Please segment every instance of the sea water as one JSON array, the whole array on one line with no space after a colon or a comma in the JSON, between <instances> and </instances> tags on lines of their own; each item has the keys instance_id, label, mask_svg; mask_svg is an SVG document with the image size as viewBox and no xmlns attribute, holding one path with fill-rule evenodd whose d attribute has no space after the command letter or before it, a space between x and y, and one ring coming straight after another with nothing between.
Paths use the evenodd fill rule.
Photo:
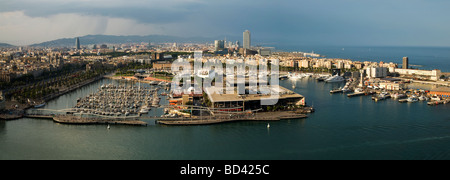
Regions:
<instances>
[{"instance_id":1,"label":"sea water","mask_svg":"<svg viewBox=\"0 0 450 180\"><path fill-rule=\"evenodd\" d=\"M270 122L270 128L267 128L267 122L236 122L212 125L190 126L166 126L157 124L147 119L148 127L113 125L108 130L106 125L68 125L55 123L49 120L30 119L26 118L12 121L0 121L0 159L119 159L206 160L215 159L224 160L283 159L450 159L450 105L428 106L424 102L410 103L400 103L390 99L374 103L369 96L349 98L342 94L329 94L330 89L343 86L343 83L331 83L317 82L311 78L297 81L281 80L279 84L305 96L307 104L314 106L317 111L305 119ZM63 109L74 106L77 98L82 97L94 92L103 84L121 82L105 79L53 100L46 105L45 109ZM162 110L151 109L149 116L162 114Z\"/></svg>"}]
</instances>

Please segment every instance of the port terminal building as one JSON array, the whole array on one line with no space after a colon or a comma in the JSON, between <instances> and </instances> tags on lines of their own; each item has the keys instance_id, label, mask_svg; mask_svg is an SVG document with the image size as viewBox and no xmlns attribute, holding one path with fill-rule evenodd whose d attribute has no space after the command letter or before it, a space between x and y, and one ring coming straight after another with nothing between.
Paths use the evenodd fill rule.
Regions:
<instances>
[{"instance_id":1,"label":"port terminal building","mask_svg":"<svg viewBox=\"0 0 450 180\"><path fill-rule=\"evenodd\" d=\"M245 88L245 94L240 94L237 87L228 87L224 88L212 87L204 88L204 90L211 103L211 108L237 108L234 110L238 111L264 109L268 106L305 106L305 98L301 95L294 92L278 85L269 85L264 88L259 89L265 89L266 92L262 92L255 87L247 86ZM263 105L262 101L274 103L270 105Z\"/></svg>"}]
</instances>

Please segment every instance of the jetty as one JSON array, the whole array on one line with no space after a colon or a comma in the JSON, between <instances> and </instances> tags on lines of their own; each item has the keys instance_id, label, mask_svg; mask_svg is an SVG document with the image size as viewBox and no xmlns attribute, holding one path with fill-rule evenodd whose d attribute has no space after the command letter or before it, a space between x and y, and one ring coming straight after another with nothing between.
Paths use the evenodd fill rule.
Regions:
<instances>
[{"instance_id":1,"label":"jetty","mask_svg":"<svg viewBox=\"0 0 450 180\"><path fill-rule=\"evenodd\" d=\"M82 117L70 115L59 115L54 117L53 116L53 121L58 123L65 124L85 124L83 125L92 124L109 124L126 125L147 126L146 122L135 119L118 119L100 118Z\"/></svg>"},{"instance_id":2,"label":"jetty","mask_svg":"<svg viewBox=\"0 0 450 180\"><path fill-rule=\"evenodd\" d=\"M427 102L427 106L428 105L432 106L442 104L446 104L450 102L450 99L444 99L446 100L433 101Z\"/></svg>"},{"instance_id":3,"label":"jetty","mask_svg":"<svg viewBox=\"0 0 450 180\"><path fill-rule=\"evenodd\" d=\"M167 119L162 118L157 120L157 123L165 125L205 125L223 123L229 122L244 121L276 121L294 119L301 119L309 117L304 114L298 114L292 111L281 111L279 112L265 112L254 114L219 115L202 118L198 117L192 118L165 118Z\"/></svg>"}]
</instances>

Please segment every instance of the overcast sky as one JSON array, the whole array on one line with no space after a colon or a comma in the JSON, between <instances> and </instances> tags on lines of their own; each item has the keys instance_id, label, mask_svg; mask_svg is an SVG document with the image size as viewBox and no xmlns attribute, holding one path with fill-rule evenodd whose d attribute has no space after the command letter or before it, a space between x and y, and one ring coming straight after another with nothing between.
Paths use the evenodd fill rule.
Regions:
<instances>
[{"instance_id":1,"label":"overcast sky","mask_svg":"<svg viewBox=\"0 0 450 180\"><path fill-rule=\"evenodd\" d=\"M251 31L253 40L263 42L308 45L361 45L370 46L374 45L403 46L450 46L450 1L446 0L251 0L100 0L0 0L0 41L16 45L25 45L62 38L69 38L93 34L118 35L150 35L154 34L195 37L242 36L242 32L247 29Z\"/></svg>"}]
</instances>

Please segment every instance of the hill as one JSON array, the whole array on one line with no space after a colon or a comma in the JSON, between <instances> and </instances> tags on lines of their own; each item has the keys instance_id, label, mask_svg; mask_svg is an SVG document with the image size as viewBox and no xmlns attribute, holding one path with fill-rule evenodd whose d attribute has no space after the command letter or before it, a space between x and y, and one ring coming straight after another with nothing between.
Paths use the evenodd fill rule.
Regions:
<instances>
[{"instance_id":1,"label":"hill","mask_svg":"<svg viewBox=\"0 0 450 180\"><path fill-rule=\"evenodd\" d=\"M0 47L15 47L15 46L10 44L4 43L0 43Z\"/></svg>"},{"instance_id":2,"label":"hill","mask_svg":"<svg viewBox=\"0 0 450 180\"><path fill-rule=\"evenodd\" d=\"M155 43L171 43L175 42L180 43L198 43L213 42L216 38L192 37L182 37L159 35L137 36L125 36L103 35L88 35L86 36L80 37L80 42L82 46L96 44L109 44L132 43L150 42ZM29 46L38 47L71 47L75 46L75 38L62 38L64 39L59 39L31 45Z\"/></svg>"}]
</instances>

